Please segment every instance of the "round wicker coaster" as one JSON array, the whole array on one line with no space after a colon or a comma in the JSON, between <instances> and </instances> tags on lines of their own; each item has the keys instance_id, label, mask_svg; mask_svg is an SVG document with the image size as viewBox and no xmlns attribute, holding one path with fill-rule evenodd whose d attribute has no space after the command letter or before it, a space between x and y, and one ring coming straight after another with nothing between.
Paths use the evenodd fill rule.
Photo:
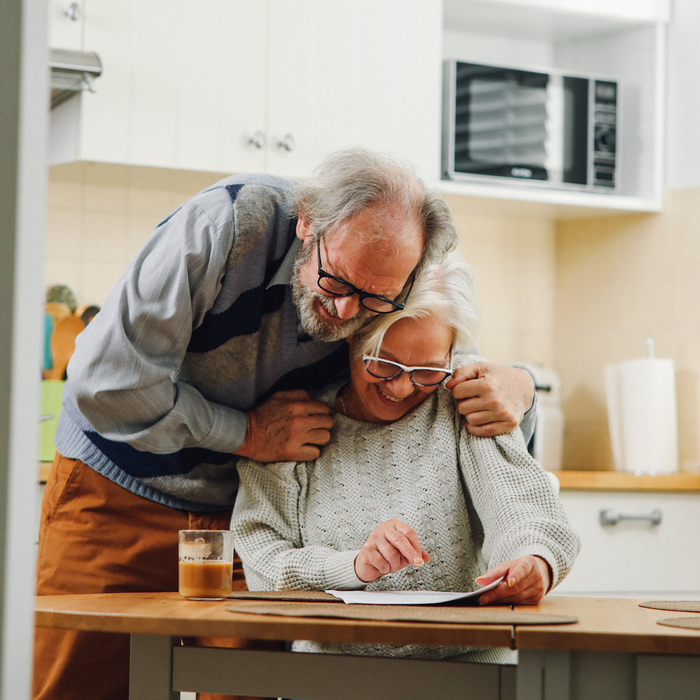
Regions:
<instances>
[{"instance_id":1,"label":"round wicker coaster","mask_svg":"<svg viewBox=\"0 0 700 700\"><path fill-rule=\"evenodd\" d=\"M700 617L681 617L677 618L668 618L657 620L657 624L674 627L691 629L700 630Z\"/></svg>"},{"instance_id":2,"label":"round wicker coaster","mask_svg":"<svg viewBox=\"0 0 700 700\"><path fill-rule=\"evenodd\" d=\"M700 601L648 601L639 604L639 607L680 612L695 612L700 613Z\"/></svg>"},{"instance_id":3,"label":"round wicker coaster","mask_svg":"<svg viewBox=\"0 0 700 700\"><path fill-rule=\"evenodd\" d=\"M406 606L371 605L330 605L323 603L239 600L225 609L232 612L268 615L372 620L470 624L517 625L537 625L570 624L578 622L575 617L524 611L513 611L507 606L495 606L475 608L469 607L448 608L444 607L410 605Z\"/></svg>"}]
</instances>

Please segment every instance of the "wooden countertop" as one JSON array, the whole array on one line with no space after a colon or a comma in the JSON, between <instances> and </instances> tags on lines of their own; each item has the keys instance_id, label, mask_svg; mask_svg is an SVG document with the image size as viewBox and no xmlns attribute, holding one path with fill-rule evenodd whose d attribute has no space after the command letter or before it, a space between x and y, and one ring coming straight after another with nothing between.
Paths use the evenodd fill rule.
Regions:
<instances>
[{"instance_id":1,"label":"wooden countertop","mask_svg":"<svg viewBox=\"0 0 700 700\"><path fill-rule=\"evenodd\" d=\"M556 596L545 599L539 606L522 606L517 610L576 616L577 624L540 626L479 625L395 622L268 616L226 611L236 601L200 602L183 600L176 592L164 593L122 593L36 597L36 625L94 631L189 636L230 636L248 638L290 640L297 639L367 643L498 646L525 648L591 650L700 655L700 631L667 627L656 624L657 619L693 615L673 612L639 608L636 600Z\"/></svg>"},{"instance_id":2,"label":"wooden countertop","mask_svg":"<svg viewBox=\"0 0 700 700\"><path fill-rule=\"evenodd\" d=\"M189 636L215 636L283 640L302 639L333 642L511 647L512 643L512 627L508 625L479 625L395 622L291 617L284 617L230 612L225 608L235 606L235 600L205 602L184 600L177 592L155 593L151 592L46 596L36 597L36 626L93 631Z\"/></svg>"},{"instance_id":3,"label":"wooden countertop","mask_svg":"<svg viewBox=\"0 0 700 700\"><path fill-rule=\"evenodd\" d=\"M667 653L700 655L700 631L657 625L656 620L667 618L700 616L698 613L686 613L640 608L637 604L643 600L604 598L579 598L563 596L553 596L545 599L538 608L546 613L575 615L579 621L574 625L540 626L516 626L515 631L515 647L519 649L529 648L632 652L637 653Z\"/></svg>"},{"instance_id":4,"label":"wooden countertop","mask_svg":"<svg viewBox=\"0 0 700 700\"><path fill-rule=\"evenodd\" d=\"M562 490L591 490L614 491L661 491L700 492L700 474L690 473L681 473L652 476L609 471L584 471L562 470L554 472L558 478Z\"/></svg>"}]
</instances>

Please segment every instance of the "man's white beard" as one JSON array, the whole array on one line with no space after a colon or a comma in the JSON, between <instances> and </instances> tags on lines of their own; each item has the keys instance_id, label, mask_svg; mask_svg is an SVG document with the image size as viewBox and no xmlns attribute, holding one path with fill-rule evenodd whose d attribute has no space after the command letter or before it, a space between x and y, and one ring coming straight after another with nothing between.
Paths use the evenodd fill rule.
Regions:
<instances>
[{"instance_id":1,"label":"man's white beard","mask_svg":"<svg viewBox=\"0 0 700 700\"><path fill-rule=\"evenodd\" d=\"M337 323L333 323L319 316L314 307L316 298L330 314L337 317L337 311L334 300L312 290L299 279L299 269L311 256L301 249L294 266L292 278L292 295L300 322L306 332L315 339L325 342L333 342L350 336L360 329L370 317L370 312L362 306L354 317Z\"/></svg>"}]
</instances>

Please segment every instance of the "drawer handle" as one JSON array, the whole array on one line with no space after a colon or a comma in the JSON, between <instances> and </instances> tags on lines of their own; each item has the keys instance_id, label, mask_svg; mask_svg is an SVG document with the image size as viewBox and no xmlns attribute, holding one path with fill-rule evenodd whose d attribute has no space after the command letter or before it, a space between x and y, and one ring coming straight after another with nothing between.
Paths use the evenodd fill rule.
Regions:
<instances>
[{"instance_id":1,"label":"drawer handle","mask_svg":"<svg viewBox=\"0 0 700 700\"><path fill-rule=\"evenodd\" d=\"M601 525L606 526L615 525L624 520L627 521L634 520L649 521L651 525L660 525L662 518L662 513L660 509L655 509L646 515L631 515L623 514L616 510L612 509L602 509L599 514Z\"/></svg>"}]
</instances>

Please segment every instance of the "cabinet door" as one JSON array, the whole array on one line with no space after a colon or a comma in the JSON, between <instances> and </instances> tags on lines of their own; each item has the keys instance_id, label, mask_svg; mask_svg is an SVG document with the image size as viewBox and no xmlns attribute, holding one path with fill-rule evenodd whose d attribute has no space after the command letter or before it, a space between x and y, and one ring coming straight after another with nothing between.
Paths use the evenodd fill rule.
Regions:
<instances>
[{"instance_id":1,"label":"cabinet door","mask_svg":"<svg viewBox=\"0 0 700 700\"><path fill-rule=\"evenodd\" d=\"M700 584L700 494L574 492L562 491L561 496L566 512L582 541L582 549L571 573L557 589L558 593L623 593L644 595L649 592L669 592L698 591ZM603 526L600 522L601 509L613 509L623 514L644 515L658 509L662 515L660 524L654 526L647 521L622 521L616 525Z\"/></svg>"},{"instance_id":2,"label":"cabinet door","mask_svg":"<svg viewBox=\"0 0 700 700\"><path fill-rule=\"evenodd\" d=\"M85 46L102 56L104 68L103 75L96 84L96 94L83 95L81 159L161 167L227 172L234 169L261 169L264 157L247 141L250 135L263 127L265 110L266 32L267 3L248 2L244 0L207 0L206 4L191 0L123 0L117 4L110 0L91 0L85 25Z\"/></svg>"},{"instance_id":3,"label":"cabinet door","mask_svg":"<svg viewBox=\"0 0 700 700\"><path fill-rule=\"evenodd\" d=\"M77 50L83 50L83 29L84 5L83 0L49 0L48 5L49 19L48 23L49 35L49 44L50 48Z\"/></svg>"},{"instance_id":4,"label":"cabinet door","mask_svg":"<svg viewBox=\"0 0 700 700\"><path fill-rule=\"evenodd\" d=\"M340 148L362 146L397 153L414 161L423 177L437 177L439 168L441 6L438 1L360 0L350 3L333 0L276 0L271 6L270 33L268 148L267 170L279 174L305 176L327 154Z\"/></svg>"}]
</instances>

